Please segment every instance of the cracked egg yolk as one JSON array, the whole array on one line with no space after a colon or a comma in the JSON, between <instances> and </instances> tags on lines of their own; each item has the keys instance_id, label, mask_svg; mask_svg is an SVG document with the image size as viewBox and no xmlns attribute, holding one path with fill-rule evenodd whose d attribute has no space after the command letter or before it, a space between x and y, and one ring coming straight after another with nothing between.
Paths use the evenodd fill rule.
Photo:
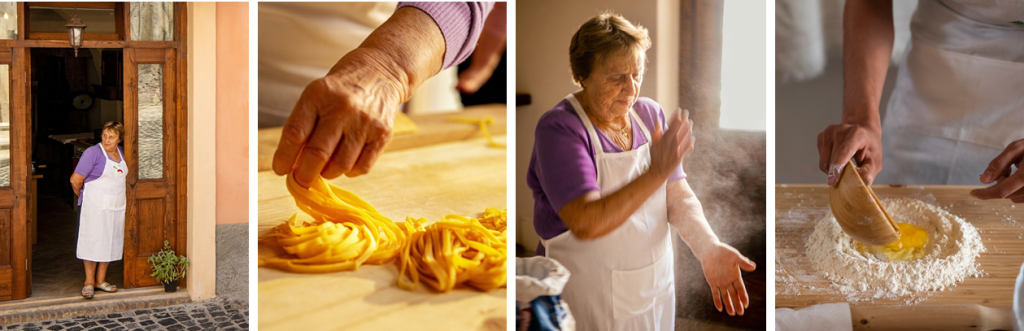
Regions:
<instances>
[{"instance_id":1,"label":"cracked egg yolk","mask_svg":"<svg viewBox=\"0 0 1024 331\"><path fill-rule=\"evenodd\" d=\"M901 238L896 242L879 246L869 245L859 242L855 245L858 252L865 256L872 255L884 260L885 259L891 262L900 261L911 261L919 259L927 254L924 246L928 244L929 240L928 234L923 228L913 225L905 223L896 223L901 232Z\"/></svg>"}]
</instances>

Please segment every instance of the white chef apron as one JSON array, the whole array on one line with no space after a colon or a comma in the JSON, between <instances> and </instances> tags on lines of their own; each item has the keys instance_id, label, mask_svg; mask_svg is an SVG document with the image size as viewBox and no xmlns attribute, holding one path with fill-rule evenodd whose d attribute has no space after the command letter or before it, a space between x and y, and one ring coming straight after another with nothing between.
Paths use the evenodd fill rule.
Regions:
<instances>
[{"instance_id":1,"label":"white chef apron","mask_svg":"<svg viewBox=\"0 0 1024 331\"><path fill-rule=\"evenodd\" d=\"M79 235L77 246L77 258L84 260L98 262L108 262L121 260L123 256L125 211L126 207L126 177L129 170L119 149L120 162L114 162L100 146L106 160L101 177L84 184L83 193L83 201L81 207Z\"/></svg>"},{"instance_id":2,"label":"white chef apron","mask_svg":"<svg viewBox=\"0 0 1024 331\"><path fill-rule=\"evenodd\" d=\"M669 331L674 330L675 309L673 259L667 213L666 196L666 184L662 186L624 223L605 236L591 240L581 240L568 231L543 242L546 249L546 255L562 263L572 275L562 293L576 320L578 330L652 330ZM602 195L609 195L636 179L649 169L651 137L647 128L632 109L628 111L649 142L635 149L619 153L605 153L594 127L577 100L571 93L566 98L585 125L592 143L597 169L597 179Z\"/></svg>"},{"instance_id":3,"label":"white chef apron","mask_svg":"<svg viewBox=\"0 0 1024 331\"><path fill-rule=\"evenodd\" d=\"M928 0L920 2L911 24L912 37L899 70L883 126L883 169L875 182L881 184L923 184L980 185L979 176L993 159L1012 141L1024 138L1024 25L1017 25L1010 22L1024 19L1024 1L982 0Z\"/></svg>"}]
</instances>

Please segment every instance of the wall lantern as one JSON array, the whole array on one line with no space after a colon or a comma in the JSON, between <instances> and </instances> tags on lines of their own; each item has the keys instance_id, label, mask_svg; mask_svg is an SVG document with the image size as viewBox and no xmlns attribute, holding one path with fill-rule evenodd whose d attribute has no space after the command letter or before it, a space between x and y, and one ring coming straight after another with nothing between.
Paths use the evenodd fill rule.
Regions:
<instances>
[{"instance_id":1,"label":"wall lantern","mask_svg":"<svg viewBox=\"0 0 1024 331\"><path fill-rule=\"evenodd\" d=\"M72 48L73 46L75 53L76 58L79 50L78 49L82 46L84 37L84 30L87 26L77 16L77 4L76 2L75 11L75 15L69 22L66 26L68 30L69 36L69 41Z\"/></svg>"}]
</instances>

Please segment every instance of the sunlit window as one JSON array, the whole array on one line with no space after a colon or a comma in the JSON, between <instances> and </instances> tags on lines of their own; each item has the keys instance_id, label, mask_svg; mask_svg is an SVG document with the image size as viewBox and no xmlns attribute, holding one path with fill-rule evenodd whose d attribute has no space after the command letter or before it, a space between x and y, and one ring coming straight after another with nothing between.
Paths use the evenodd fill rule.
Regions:
<instances>
[{"instance_id":1,"label":"sunlit window","mask_svg":"<svg viewBox=\"0 0 1024 331\"><path fill-rule=\"evenodd\" d=\"M720 128L753 131L766 131L766 71L765 67L766 41L765 31L759 27L766 27L765 2L724 1L722 65L721 113Z\"/></svg>"}]
</instances>

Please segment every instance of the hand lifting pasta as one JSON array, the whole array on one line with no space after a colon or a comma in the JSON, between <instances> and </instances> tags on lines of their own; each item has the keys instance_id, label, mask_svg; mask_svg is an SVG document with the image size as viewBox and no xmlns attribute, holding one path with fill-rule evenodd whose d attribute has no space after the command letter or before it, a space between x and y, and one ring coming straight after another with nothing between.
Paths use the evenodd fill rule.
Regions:
<instances>
[{"instance_id":1,"label":"hand lifting pasta","mask_svg":"<svg viewBox=\"0 0 1024 331\"><path fill-rule=\"evenodd\" d=\"M407 221L399 225L379 213L368 203L352 193L318 179L308 189L300 187L289 174L286 184L300 209L314 218L313 223L297 224L297 213L287 222L276 227L271 233L260 238L260 243L280 247L293 257L285 258L260 258L259 266L303 273L312 273L356 270L361 264L385 264L398 258L400 274L396 283L400 288L411 290L421 281L438 291L445 293L461 283L485 291L504 286L506 282L507 240L507 211L487 208L482 218L475 219L454 215L444 216L442 220L425 226L426 220L407 217Z\"/></svg>"}]
</instances>

